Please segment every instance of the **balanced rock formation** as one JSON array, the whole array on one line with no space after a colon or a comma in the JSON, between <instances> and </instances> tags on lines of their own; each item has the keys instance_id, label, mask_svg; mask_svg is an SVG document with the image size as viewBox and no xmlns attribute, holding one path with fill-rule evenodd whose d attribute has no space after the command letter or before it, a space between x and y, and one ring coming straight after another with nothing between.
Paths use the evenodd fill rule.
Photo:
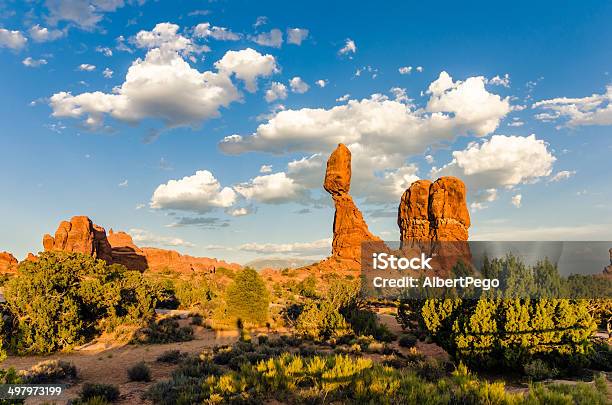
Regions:
<instances>
[{"instance_id":1,"label":"balanced rock formation","mask_svg":"<svg viewBox=\"0 0 612 405\"><path fill-rule=\"evenodd\" d=\"M112 249L110 244L107 239L105 229L95 224L87 216L75 216L69 221L62 221L57 230L54 237L48 234L43 236L43 246L45 251L59 251L80 253L92 256L98 259L104 260L108 263L112 263Z\"/></svg>"},{"instance_id":2,"label":"balanced rock formation","mask_svg":"<svg viewBox=\"0 0 612 405\"><path fill-rule=\"evenodd\" d=\"M415 182L406 190L401 199L398 211L398 225L400 229L400 239L402 243L413 241L467 241L470 224L470 219L466 201L466 189L464 184L460 179L448 176L440 178L434 182L427 180L419 180Z\"/></svg>"},{"instance_id":3,"label":"balanced rock formation","mask_svg":"<svg viewBox=\"0 0 612 405\"><path fill-rule=\"evenodd\" d=\"M343 144L339 144L328 160L323 188L331 195L335 205L335 210L331 259L337 259L352 262L352 267L358 268L361 261L361 251L362 243L368 241L383 241L371 233L361 213L354 203L352 198L349 194L351 175L351 151Z\"/></svg>"},{"instance_id":4,"label":"balanced rock formation","mask_svg":"<svg viewBox=\"0 0 612 405\"><path fill-rule=\"evenodd\" d=\"M17 269L18 261L11 253L7 252L0 252L0 273L14 273Z\"/></svg>"}]
</instances>

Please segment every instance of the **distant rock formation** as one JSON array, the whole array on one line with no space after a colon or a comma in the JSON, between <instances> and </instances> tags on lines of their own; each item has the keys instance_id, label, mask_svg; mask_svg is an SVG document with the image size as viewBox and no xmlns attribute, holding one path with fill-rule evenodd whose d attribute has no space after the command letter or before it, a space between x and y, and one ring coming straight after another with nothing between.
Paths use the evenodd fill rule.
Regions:
<instances>
[{"instance_id":1,"label":"distant rock formation","mask_svg":"<svg viewBox=\"0 0 612 405\"><path fill-rule=\"evenodd\" d=\"M48 234L43 236L43 246L45 251L59 251L80 253L92 256L98 259L104 260L108 263L112 263L112 249L110 244L107 239L105 229L95 224L87 216L75 216L69 221L62 221L57 230L54 237Z\"/></svg>"},{"instance_id":2,"label":"distant rock formation","mask_svg":"<svg viewBox=\"0 0 612 405\"><path fill-rule=\"evenodd\" d=\"M442 177L432 183L428 180L417 180L406 190L401 199L398 211L398 225L400 229L400 239L402 243L413 241L467 241L470 224L470 219L466 201L466 189L464 184L460 179L453 177Z\"/></svg>"},{"instance_id":3,"label":"distant rock formation","mask_svg":"<svg viewBox=\"0 0 612 405\"><path fill-rule=\"evenodd\" d=\"M121 264L131 270L144 271L157 271L170 270L180 272L211 272L220 267L224 267L235 270L241 268L239 264L225 262L210 258L196 257L181 254L175 251L148 247L141 248L134 244L132 237L124 232L114 232L111 228L107 237L105 229L95 224L87 216L75 216L69 221L62 221L53 237L45 234L43 238L43 244L45 251L60 251L82 253L104 260L109 264Z\"/></svg>"},{"instance_id":4,"label":"distant rock formation","mask_svg":"<svg viewBox=\"0 0 612 405\"><path fill-rule=\"evenodd\" d=\"M467 208L465 184L459 179L454 177L442 177L432 183L428 180L419 180L412 183L402 196L398 210L398 218L397 222L400 229L400 238L401 248L404 254L409 255L419 252L424 252L434 258L435 268L441 272L448 272L460 260L467 264L471 263L471 254L469 244L467 243L470 224L469 212Z\"/></svg>"},{"instance_id":5,"label":"distant rock formation","mask_svg":"<svg viewBox=\"0 0 612 405\"><path fill-rule=\"evenodd\" d=\"M0 273L11 273L16 272L18 263L18 261L11 253L7 252L0 252Z\"/></svg>"}]
</instances>

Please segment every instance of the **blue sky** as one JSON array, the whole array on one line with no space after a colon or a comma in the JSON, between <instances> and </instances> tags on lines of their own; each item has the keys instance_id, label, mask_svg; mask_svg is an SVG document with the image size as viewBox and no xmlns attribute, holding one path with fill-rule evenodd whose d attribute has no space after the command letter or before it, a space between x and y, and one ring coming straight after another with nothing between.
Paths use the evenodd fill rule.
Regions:
<instances>
[{"instance_id":1,"label":"blue sky","mask_svg":"<svg viewBox=\"0 0 612 405\"><path fill-rule=\"evenodd\" d=\"M397 240L396 209L402 192L414 179L455 175L467 182L472 220L472 239L525 240L612 240L610 158L612 151L612 55L612 4L605 2L515 2L493 6L488 2L426 4L420 1L395 3L222 1L193 2L98 0L52 0L24 2L0 1L0 145L1 151L0 248L21 256L41 249L41 235L53 232L60 220L86 214L103 227L132 232L138 244L173 248L186 253L244 262L259 257L322 257L329 251L333 211L329 196L320 189L325 160L337 142L346 142L354 154L352 191L372 231L387 240Z\"/></svg>"}]
</instances>

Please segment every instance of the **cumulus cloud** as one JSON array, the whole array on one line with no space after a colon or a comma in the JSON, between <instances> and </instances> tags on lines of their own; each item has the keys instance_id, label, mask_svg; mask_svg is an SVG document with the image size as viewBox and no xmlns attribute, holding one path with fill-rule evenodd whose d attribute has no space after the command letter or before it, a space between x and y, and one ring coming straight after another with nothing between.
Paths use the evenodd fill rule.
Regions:
<instances>
[{"instance_id":1,"label":"cumulus cloud","mask_svg":"<svg viewBox=\"0 0 612 405\"><path fill-rule=\"evenodd\" d=\"M107 68L104 69L102 73L105 78L112 78L112 77L114 73L111 69L107 67Z\"/></svg>"},{"instance_id":2,"label":"cumulus cloud","mask_svg":"<svg viewBox=\"0 0 612 405\"><path fill-rule=\"evenodd\" d=\"M65 35L65 31L60 30L56 29L49 29L45 27L41 27L38 23L28 30L30 38L36 42L47 42L55 40L60 38Z\"/></svg>"},{"instance_id":3,"label":"cumulus cloud","mask_svg":"<svg viewBox=\"0 0 612 405\"><path fill-rule=\"evenodd\" d=\"M244 251L252 252L260 254L291 254L303 256L307 256L321 254L327 254L331 248L331 239L329 238L308 242L300 242L279 244L275 243L249 243L238 246L238 249Z\"/></svg>"},{"instance_id":4,"label":"cumulus cloud","mask_svg":"<svg viewBox=\"0 0 612 405\"><path fill-rule=\"evenodd\" d=\"M208 50L208 48L194 44L192 40L178 33L179 27L177 24L167 23L158 23L151 31L143 30L139 31L131 41L138 47L148 49L158 48L165 52L170 51L178 52L185 56L191 53L200 53Z\"/></svg>"},{"instance_id":5,"label":"cumulus cloud","mask_svg":"<svg viewBox=\"0 0 612 405\"><path fill-rule=\"evenodd\" d=\"M268 102L272 102L279 99L287 99L287 87L283 83L277 82L272 82L269 89L265 92L265 100Z\"/></svg>"},{"instance_id":6,"label":"cumulus cloud","mask_svg":"<svg viewBox=\"0 0 612 405\"><path fill-rule=\"evenodd\" d=\"M349 100L350 96L351 95L347 93L335 99L337 100L334 101L339 102L344 102L348 100Z\"/></svg>"},{"instance_id":7,"label":"cumulus cloud","mask_svg":"<svg viewBox=\"0 0 612 405\"><path fill-rule=\"evenodd\" d=\"M343 47L338 51L340 55L345 55L350 53L355 54L357 50L357 48L355 42L349 38L347 38L345 42L345 46Z\"/></svg>"},{"instance_id":8,"label":"cumulus cloud","mask_svg":"<svg viewBox=\"0 0 612 405\"><path fill-rule=\"evenodd\" d=\"M12 49L17 51L22 49L27 44L27 39L20 31L16 30L11 30L0 28L0 49L1 47Z\"/></svg>"},{"instance_id":9,"label":"cumulus cloud","mask_svg":"<svg viewBox=\"0 0 612 405\"><path fill-rule=\"evenodd\" d=\"M248 182L243 183L233 186L235 190L246 199L253 200L263 203L274 204L279 204L289 202L298 201L305 196L305 189L291 178L284 172L257 176Z\"/></svg>"},{"instance_id":10,"label":"cumulus cloud","mask_svg":"<svg viewBox=\"0 0 612 405\"><path fill-rule=\"evenodd\" d=\"M321 88L325 88L328 83L328 80L324 79L320 79L316 81L315 84Z\"/></svg>"},{"instance_id":11,"label":"cumulus cloud","mask_svg":"<svg viewBox=\"0 0 612 405\"><path fill-rule=\"evenodd\" d=\"M127 179L124 180L117 185L120 187L128 187L129 183Z\"/></svg>"},{"instance_id":12,"label":"cumulus cloud","mask_svg":"<svg viewBox=\"0 0 612 405\"><path fill-rule=\"evenodd\" d=\"M213 26L207 22L198 24L194 29L194 36L200 38L207 38L209 37L217 40L230 41L235 41L240 40L241 37L240 34L235 33L225 27Z\"/></svg>"},{"instance_id":13,"label":"cumulus cloud","mask_svg":"<svg viewBox=\"0 0 612 405\"><path fill-rule=\"evenodd\" d=\"M142 246L145 245L155 246L184 247L194 247L195 245L180 238L164 236L158 235L146 230L135 228L129 229L129 233L132 237L135 243Z\"/></svg>"},{"instance_id":14,"label":"cumulus cloud","mask_svg":"<svg viewBox=\"0 0 612 405\"><path fill-rule=\"evenodd\" d=\"M90 92L74 95L69 92L58 92L49 99L55 117L86 118L85 124L93 128L101 126L105 115L129 123L137 123L146 118L161 119L167 127L189 126L196 126L208 119L219 117L221 108L241 99L241 97L230 77L233 73L237 78L245 81L248 90L255 91L257 77L270 75L277 70L275 58L270 55L262 55L250 48L239 51L228 51L223 58L215 63L218 72L208 71L201 72L190 66L180 53L189 47L180 41L162 39L164 30L159 30L155 36L140 36L140 44L148 46L158 45L161 47L149 49L144 59L138 58L133 62L126 75L124 83L114 89L112 93Z\"/></svg>"},{"instance_id":15,"label":"cumulus cloud","mask_svg":"<svg viewBox=\"0 0 612 405\"><path fill-rule=\"evenodd\" d=\"M558 172L549 179L549 182L557 182L568 179L576 174L576 171L569 171L563 170L565 171L560 171Z\"/></svg>"},{"instance_id":16,"label":"cumulus cloud","mask_svg":"<svg viewBox=\"0 0 612 405\"><path fill-rule=\"evenodd\" d=\"M34 59L31 57L26 57L22 62L23 66L30 67L34 68L39 67L48 63L46 59Z\"/></svg>"},{"instance_id":17,"label":"cumulus cloud","mask_svg":"<svg viewBox=\"0 0 612 405\"><path fill-rule=\"evenodd\" d=\"M259 45L272 47L279 48L282 46L283 40L283 34L281 30L277 29L273 29L269 32L266 32L251 36L248 38Z\"/></svg>"},{"instance_id":18,"label":"cumulus cloud","mask_svg":"<svg viewBox=\"0 0 612 405\"><path fill-rule=\"evenodd\" d=\"M229 75L233 74L239 79L245 81L245 86L248 91L253 92L257 90L257 77L267 77L278 71L278 69L275 58L270 54L263 55L250 48L238 51L227 51L220 61L215 62L215 66L219 71Z\"/></svg>"},{"instance_id":19,"label":"cumulus cloud","mask_svg":"<svg viewBox=\"0 0 612 405\"><path fill-rule=\"evenodd\" d=\"M412 71L412 66L403 66L398 69L399 73L403 75L410 74Z\"/></svg>"},{"instance_id":20,"label":"cumulus cloud","mask_svg":"<svg viewBox=\"0 0 612 405\"><path fill-rule=\"evenodd\" d=\"M96 52L102 53L103 55L107 57L111 57L113 54L113 53L112 49L108 47L98 46L95 48Z\"/></svg>"},{"instance_id":21,"label":"cumulus cloud","mask_svg":"<svg viewBox=\"0 0 612 405\"><path fill-rule=\"evenodd\" d=\"M536 115L536 119L543 121L552 121L565 120L565 125L572 127L586 125L612 125L612 85L607 85L605 94L593 94L589 96L581 98L574 98L562 97L539 101L533 104L532 108L544 111Z\"/></svg>"},{"instance_id":22,"label":"cumulus cloud","mask_svg":"<svg viewBox=\"0 0 612 405\"><path fill-rule=\"evenodd\" d=\"M510 87L510 77L508 73L505 74L505 75L501 77L497 75L492 78L487 80L487 83L491 85L502 86L508 88Z\"/></svg>"},{"instance_id":23,"label":"cumulus cloud","mask_svg":"<svg viewBox=\"0 0 612 405\"><path fill-rule=\"evenodd\" d=\"M510 188L523 183L531 183L550 175L555 158L549 150L546 143L532 135L526 137L516 136L495 135L481 143L471 142L466 149L452 152L453 161L441 168L433 168L431 174L432 178L448 175L459 177L467 183L469 193L477 193L484 189L495 189L499 187Z\"/></svg>"},{"instance_id":24,"label":"cumulus cloud","mask_svg":"<svg viewBox=\"0 0 612 405\"><path fill-rule=\"evenodd\" d=\"M95 70L96 68L96 66L91 64L89 64L83 63L85 64L81 64L76 68L81 71L85 71L90 72Z\"/></svg>"},{"instance_id":25,"label":"cumulus cloud","mask_svg":"<svg viewBox=\"0 0 612 405\"><path fill-rule=\"evenodd\" d=\"M272 171L272 165L262 165L260 168L259 172L264 174L267 173L271 173Z\"/></svg>"},{"instance_id":26,"label":"cumulus cloud","mask_svg":"<svg viewBox=\"0 0 612 405\"><path fill-rule=\"evenodd\" d=\"M517 208L520 208L522 203L522 195L520 194L516 194L518 195L514 195L511 199L511 203Z\"/></svg>"},{"instance_id":27,"label":"cumulus cloud","mask_svg":"<svg viewBox=\"0 0 612 405\"><path fill-rule=\"evenodd\" d=\"M58 22L65 21L72 23L85 30L93 30L103 18L105 12L113 12L119 8L123 7L126 3L122 0L46 0L45 3L49 11L47 18L48 23L55 26Z\"/></svg>"},{"instance_id":28,"label":"cumulus cloud","mask_svg":"<svg viewBox=\"0 0 612 405\"><path fill-rule=\"evenodd\" d=\"M231 209L227 211L226 210L227 214L235 217L244 216L250 214L251 212L248 208L244 207L240 207L240 208Z\"/></svg>"},{"instance_id":29,"label":"cumulus cloud","mask_svg":"<svg viewBox=\"0 0 612 405\"><path fill-rule=\"evenodd\" d=\"M288 28L287 31L287 43L290 44L294 44L299 46L308 36L309 32L309 30L304 28Z\"/></svg>"},{"instance_id":30,"label":"cumulus cloud","mask_svg":"<svg viewBox=\"0 0 612 405\"><path fill-rule=\"evenodd\" d=\"M297 76L291 79L289 83L291 88L292 92L301 94L306 92L309 90L309 86L301 77Z\"/></svg>"},{"instance_id":31,"label":"cumulus cloud","mask_svg":"<svg viewBox=\"0 0 612 405\"><path fill-rule=\"evenodd\" d=\"M216 208L224 208L231 207L235 202L237 197L235 192L229 187L223 187L210 171L204 170L200 170L191 176L186 176L181 179L175 180L171 180L164 184L159 185L154 192L150 203L150 207L156 209L167 209L187 211L202 213L209 212Z\"/></svg>"},{"instance_id":32,"label":"cumulus cloud","mask_svg":"<svg viewBox=\"0 0 612 405\"><path fill-rule=\"evenodd\" d=\"M473 77L466 80L454 82L446 72L442 72L439 79L430 85L430 99L425 109L418 109L378 94L361 100L351 100L346 104L329 108L307 108L279 111L265 123L259 125L256 131L251 136L232 135L225 138L220 144L221 149L228 153L241 153L249 151L265 151L274 153L293 152L318 152L332 150L339 143L368 145L371 154L401 153L405 155L423 152L425 148L433 144L452 140L458 135L472 134L478 136L484 136L495 130L501 120L510 110L509 101L485 90L483 77Z\"/></svg>"}]
</instances>

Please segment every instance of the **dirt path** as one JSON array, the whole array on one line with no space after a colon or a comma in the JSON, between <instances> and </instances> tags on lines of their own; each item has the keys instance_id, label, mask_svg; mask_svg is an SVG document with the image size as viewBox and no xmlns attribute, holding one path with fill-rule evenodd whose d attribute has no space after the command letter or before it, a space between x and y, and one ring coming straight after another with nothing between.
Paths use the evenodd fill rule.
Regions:
<instances>
[{"instance_id":1,"label":"dirt path","mask_svg":"<svg viewBox=\"0 0 612 405\"><path fill-rule=\"evenodd\" d=\"M192 354L197 354L204 350L218 345L229 344L237 340L238 332L216 332L200 327L195 327L195 339L191 341L165 344L147 345L127 345L105 349L96 344L77 352L42 356L9 357L0 366L4 368L13 367L18 370L25 370L42 361L54 359L59 359L73 363L77 367L79 380L77 384L69 388L59 397L53 400L58 404L65 404L68 399L77 397L83 383L87 382L116 384L119 388L121 393L119 404L136 404L147 403L140 398L151 383L129 382L127 375L127 369L134 364L143 361L151 368L153 382L168 378L175 366L161 363L155 361L158 356L168 350L178 350ZM40 400L28 399L25 404L36 404L49 403L49 399Z\"/></svg>"}]
</instances>

